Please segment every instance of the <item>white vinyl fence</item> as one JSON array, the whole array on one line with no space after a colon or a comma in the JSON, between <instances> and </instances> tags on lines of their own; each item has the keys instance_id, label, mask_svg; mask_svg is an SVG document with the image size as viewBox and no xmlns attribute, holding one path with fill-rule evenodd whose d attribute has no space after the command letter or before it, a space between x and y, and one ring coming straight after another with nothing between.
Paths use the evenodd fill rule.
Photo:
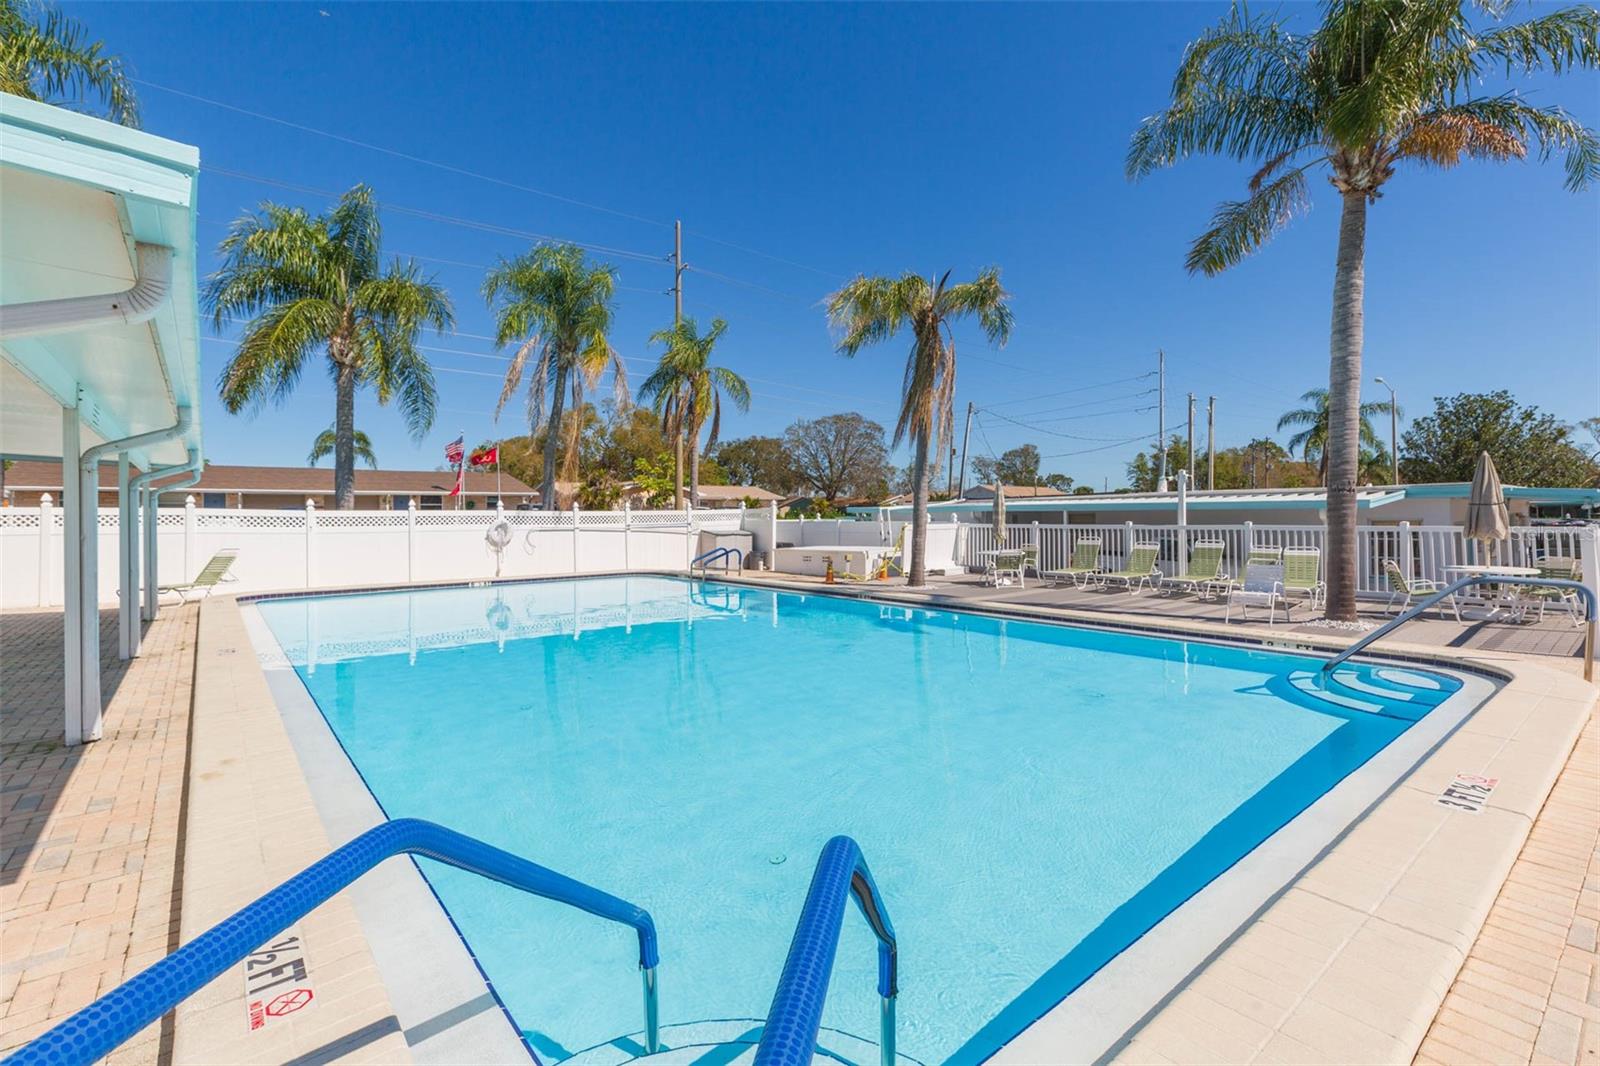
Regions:
<instances>
[{"instance_id":1,"label":"white vinyl fence","mask_svg":"<svg viewBox=\"0 0 1600 1066\"><path fill-rule=\"evenodd\" d=\"M491 579L498 574L512 578L625 570L683 570L690 564L701 530L727 531L756 527L758 542L768 538L770 512L734 510L670 511L399 511L233 510L186 507L158 511L159 582L172 585L192 579L217 550L238 549L227 590L239 592L292 590L318 587ZM61 509L47 502L39 507L0 509L0 607L50 606L63 603ZM99 510L99 599L104 603L117 596L118 516L114 508ZM512 536L498 558L485 534L501 516L509 524Z\"/></svg>"}]
</instances>

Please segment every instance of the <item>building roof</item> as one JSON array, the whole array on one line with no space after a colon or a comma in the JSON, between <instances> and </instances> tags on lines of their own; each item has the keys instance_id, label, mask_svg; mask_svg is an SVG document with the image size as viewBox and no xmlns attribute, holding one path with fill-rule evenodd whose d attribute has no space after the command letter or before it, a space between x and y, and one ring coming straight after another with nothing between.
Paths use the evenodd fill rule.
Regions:
<instances>
[{"instance_id":1,"label":"building roof","mask_svg":"<svg viewBox=\"0 0 1600 1066\"><path fill-rule=\"evenodd\" d=\"M699 495L702 500L731 500L738 501L748 498L760 501L777 501L784 498L779 494L758 486L748 485L716 485L700 484Z\"/></svg>"},{"instance_id":2,"label":"building roof","mask_svg":"<svg viewBox=\"0 0 1600 1066\"><path fill-rule=\"evenodd\" d=\"M1067 492L1050 486L1032 486L1007 484L1003 486L1004 497L1008 502L1015 499L1048 498L1058 498L1069 495ZM965 499L993 499L995 494L993 484L984 484L968 488Z\"/></svg>"},{"instance_id":3,"label":"building roof","mask_svg":"<svg viewBox=\"0 0 1600 1066\"><path fill-rule=\"evenodd\" d=\"M140 245L171 250L168 286L149 320L11 334L0 349L0 454L48 458L62 454L62 407L78 407L84 447L174 426L179 406L191 409L189 436L134 451L135 463L181 464L199 444L200 372L195 203L199 156L196 148L57 107L0 92L0 288L7 306L77 297L115 296L138 281Z\"/></svg>"},{"instance_id":4,"label":"building roof","mask_svg":"<svg viewBox=\"0 0 1600 1066\"><path fill-rule=\"evenodd\" d=\"M332 468L251 466L208 464L192 492L237 492L271 494L324 495L334 492ZM425 495L448 494L454 486L454 474L449 471L370 470L358 468L355 472L355 490L358 495ZM6 489L59 491L61 486L61 466L59 462L17 461L5 475ZM466 493L492 495L501 490L508 496L538 495L536 491L509 474L499 475L498 490L496 473L467 471ZM116 469L103 463L99 472L101 488L116 488Z\"/></svg>"}]
</instances>

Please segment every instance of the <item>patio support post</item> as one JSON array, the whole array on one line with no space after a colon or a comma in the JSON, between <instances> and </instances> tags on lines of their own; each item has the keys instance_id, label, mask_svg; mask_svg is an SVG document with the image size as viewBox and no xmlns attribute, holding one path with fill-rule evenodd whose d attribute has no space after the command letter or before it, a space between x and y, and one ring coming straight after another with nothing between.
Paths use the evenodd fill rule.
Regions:
<instances>
[{"instance_id":1,"label":"patio support post","mask_svg":"<svg viewBox=\"0 0 1600 1066\"><path fill-rule=\"evenodd\" d=\"M141 543L143 557L140 617L147 621L154 619L159 587L159 550L158 543L160 492L153 484L147 484L141 488L139 502L143 524L143 535ZM136 629L133 647L137 656L142 638Z\"/></svg>"},{"instance_id":2,"label":"patio support post","mask_svg":"<svg viewBox=\"0 0 1600 1066\"><path fill-rule=\"evenodd\" d=\"M118 597L118 617L119 659L126 660L133 656L134 632L137 628L138 584L137 556L139 539L138 513L133 505L134 494L130 479L130 463L129 452L118 453L117 475L118 479L118 548L119 570Z\"/></svg>"},{"instance_id":3,"label":"patio support post","mask_svg":"<svg viewBox=\"0 0 1600 1066\"><path fill-rule=\"evenodd\" d=\"M78 530L79 573L80 698L80 743L101 738L101 692L99 662L98 536L99 532L99 459L92 456L88 462L79 461L76 473L80 484L80 522Z\"/></svg>"},{"instance_id":4,"label":"patio support post","mask_svg":"<svg viewBox=\"0 0 1600 1066\"><path fill-rule=\"evenodd\" d=\"M82 743L83 678L81 623L82 548L80 530L82 522L82 481L79 476L80 434L79 414L76 407L63 408L62 439L62 481L64 598L63 625L64 651L64 740L69 747Z\"/></svg>"}]
</instances>

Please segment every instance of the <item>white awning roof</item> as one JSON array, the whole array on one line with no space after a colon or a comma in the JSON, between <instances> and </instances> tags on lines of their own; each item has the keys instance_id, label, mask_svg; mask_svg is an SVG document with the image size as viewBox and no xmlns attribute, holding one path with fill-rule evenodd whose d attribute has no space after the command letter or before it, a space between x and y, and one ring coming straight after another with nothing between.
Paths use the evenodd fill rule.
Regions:
<instances>
[{"instance_id":1,"label":"white awning roof","mask_svg":"<svg viewBox=\"0 0 1600 1066\"><path fill-rule=\"evenodd\" d=\"M172 248L171 293L148 322L99 326L77 331L14 337L0 343L0 453L12 457L58 458L61 453L61 408L78 402L84 447L174 425L180 405L192 408L194 421L189 437L155 445L132 455L137 466L180 464L199 442L200 372L195 203L198 149L46 104L0 93L0 301L6 305L121 292L136 281L135 246L140 243Z\"/></svg>"}]
</instances>

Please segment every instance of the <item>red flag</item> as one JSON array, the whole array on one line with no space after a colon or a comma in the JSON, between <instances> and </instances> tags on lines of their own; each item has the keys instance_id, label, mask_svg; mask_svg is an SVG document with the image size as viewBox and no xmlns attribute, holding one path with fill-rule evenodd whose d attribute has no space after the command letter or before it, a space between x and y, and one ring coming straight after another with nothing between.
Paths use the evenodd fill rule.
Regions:
<instances>
[{"instance_id":1,"label":"red flag","mask_svg":"<svg viewBox=\"0 0 1600 1066\"><path fill-rule=\"evenodd\" d=\"M457 478L454 486L452 490L447 496L454 497L461 495L464 490L464 476L465 468L462 466L457 469Z\"/></svg>"},{"instance_id":2,"label":"red flag","mask_svg":"<svg viewBox=\"0 0 1600 1066\"><path fill-rule=\"evenodd\" d=\"M491 445L479 449L472 454L469 461L472 466L485 466L498 463L498 445Z\"/></svg>"},{"instance_id":3,"label":"red flag","mask_svg":"<svg viewBox=\"0 0 1600 1066\"><path fill-rule=\"evenodd\" d=\"M448 443L445 447L445 455L447 463L456 464L462 463L464 451L464 437L459 437L453 441Z\"/></svg>"}]
</instances>

